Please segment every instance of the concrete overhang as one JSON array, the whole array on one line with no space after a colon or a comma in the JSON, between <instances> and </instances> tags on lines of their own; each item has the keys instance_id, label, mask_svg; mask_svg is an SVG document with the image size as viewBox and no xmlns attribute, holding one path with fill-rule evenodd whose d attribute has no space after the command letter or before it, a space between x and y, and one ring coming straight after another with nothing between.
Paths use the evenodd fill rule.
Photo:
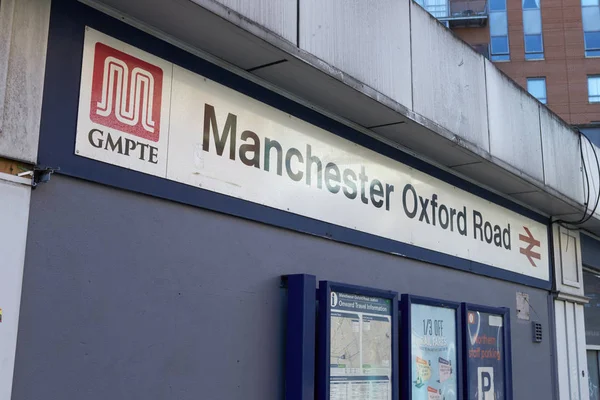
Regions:
<instances>
[{"instance_id":1,"label":"concrete overhang","mask_svg":"<svg viewBox=\"0 0 600 400\"><path fill-rule=\"evenodd\" d=\"M431 29L430 45L445 40L452 41L483 76L485 115L479 117L483 128L474 127L475 136L464 133L451 117L435 117L435 111L448 106L426 97L420 98L422 82L414 71L423 67L425 75L437 72L415 64L417 58L429 57L421 49L428 44L425 40L420 47L411 42L406 56L411 58L408 81L410 98L387 88L399 82L382 79L359 79L360 71L349 72L304 49L299 43L307 40L307 32L301 32L296 1L253 0L248 2L232 0L107 0L100 1L80 0L85 3L293 99L366 134L372 136L545 215L565 220L578 220L585 210L586 185L582 174L578 135L567 125L501 73L489 62L462 43L413 2L407 2L406 9L413 29ZM528 107L535 112L537 131L529 131L539 143L539 148L528 149L528 131L516 132L510 120L521 123L514 115L503 115ZM600 179L590 147L584 143L586 164L592 181L590 199L595 199ZM582 227L600 236L600 212ZM367 61L368 54L357 54L355 62ZM455 106L458 111L463 107L460 96ZM437 87L423 89L432 91L434 98ZM460 60L453 68L464 66ZM496 105L489 99L499 97ZM459 118L468 119L461 110ZM539 150L539 160L532 156ZM529 163L540 165L529 169Z\"/></svg>"}]
</instances>

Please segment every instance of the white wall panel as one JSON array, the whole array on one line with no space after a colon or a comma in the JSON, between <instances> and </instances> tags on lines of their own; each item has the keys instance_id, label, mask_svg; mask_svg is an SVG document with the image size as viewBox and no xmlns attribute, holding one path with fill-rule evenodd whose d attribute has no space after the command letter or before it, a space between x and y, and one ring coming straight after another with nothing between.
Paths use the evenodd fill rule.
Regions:
<instances>
[{"instance_id":1,"label":"white wall panel","mask_svg":"<svg viewBox=\"0 0 600 400\"><path fill-rule=\"evenodd\" d=\"M577 332L574 303L566 302L565 307L565 318L567 337L568 364L569 384L569 400L581 400L581 394L579 382L579 352L577 348Z\"/></svg>"},{"instance_id":2,"label":"white wall panel","mask_svg":"<svg viewBox=\"0 0 600 400\"><path fill-rule=\"evenodd\" d=\"M539 103L498 70L492 63L486 60L487 95L490 137L490 151L491 155L511 165L531 177L543 182L542 147L540 134ZM566 166L561 164L561 168L572 168Z\"/></svg>"},{"instance_id":3,"label":"white wall panel","mask_svg":"<svg viewBox=\"0 0 600 400\"><path fill-rule=\"evenodd\" d=\"M299 46L335 67L361 81L407 107L412 109L411 92L411 81L409 15L409 1L387 0L363 0L359 1L337 0L300 0Z\"/></svg>"},{"instance_id":4,"label":"white wall panel","mask_svg":"<svg viewBox=\"0 0 600 400\"><path fill-rule=\"evenodd\" d=\"M580 304L575 304L575 315L577 338L576 336L579 365L578 371L579 383L579 388L582 400L589 400L589 376L587 366L585 335L584 312L584 306Z\"/></svg>"},{"instance_id":5,"label":"white wall panel","mask_svg":"<svg viewBox=\"0 0 600 400\"><path fill-rule=\"evenodd\" d=\"M454 133L459 137L488 152L489 146L484 58L465 43L448 33L447 29L416 3L411 2L411 37L413 81L413 110Z\"/></svg>"},{"instance_id":6,"label":"white wall panel","mask_svg":"<svg viewBox=\"0 0 600 400\"><path fill-rule=\"evenodd\" d=\"M0 399L11 399L11 394L19 315L27 228L31 188L23 183L15 183L6 181L6 174L0 174L0 219L2 228L0 233L0 307L2 314L0 325ZM26 179L10 178L15 181L21 180L27 183Z\"/></svg>"},{"instance_id":7,"label":"white wall panel","mask_svg":"<svg viewBox=\"0 0 600 400\"><path fill-rule=\"evenodd\" d=\"M555 312L557 355L557 361L559 384L559 400L589 400L587 369L587 363L585 349L585 332L583 312L583 306L569 301L555 300Z\"/></svg>"},{"instance_id":8,"label":"white wall panel","mask_svg":"<svg viewBox=\"0 0 600 400\"><path fill-rule=\"evenodd\" d=\"M557 356L557 364L559 384L559 389L558 400L569 399L569 369L567 343L566 317L565 313L566 307L564 301L556 300L555 303L555 320Z\"/></svg>"}]
</instances>

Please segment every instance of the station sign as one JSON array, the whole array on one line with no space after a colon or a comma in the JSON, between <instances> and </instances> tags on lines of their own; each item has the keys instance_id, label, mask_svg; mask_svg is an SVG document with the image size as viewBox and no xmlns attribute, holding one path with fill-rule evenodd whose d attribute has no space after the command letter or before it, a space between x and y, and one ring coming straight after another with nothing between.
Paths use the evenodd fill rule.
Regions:
<instances>
[{"instance_id":1,"label":"station sign","mask_svg":"<svg viewBox=\"0 0 600 400\"><path fill-rule=\"evenodd\" d=\"M92 29L86 27L75 149L77 155L303 216L546 281L549 275L548 226L500 206L313 125L190 71Z\"/></svg>"}]
</instances>

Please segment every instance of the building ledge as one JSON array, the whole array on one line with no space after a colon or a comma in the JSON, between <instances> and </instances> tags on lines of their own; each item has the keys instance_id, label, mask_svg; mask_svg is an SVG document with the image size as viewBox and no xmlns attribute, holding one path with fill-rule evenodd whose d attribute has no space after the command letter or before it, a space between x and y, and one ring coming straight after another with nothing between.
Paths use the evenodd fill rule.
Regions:
<instances>
[{"instance_id":1,"label":"building ledge","mask_svg":"<svg viewBox=\"0 0 600 400\"><path fill-rule=\"evenodd\" d=\"M538 103L480 55L487 81L476 83L490 85L490 75L496 73L499 90L521 98L500 98L502 102L510 103L519 100L539 113L540 124L537 132L542 163L533 169L519 164L496 152L492 136L497 134L490 129L482 140L466 137L462 132L448 128L448 124L415 111L414 103L401 102L362 79L300 47L292 41L214 0L105 0L101 3L86 0L85 3L123 20L141 29L305 105L366 134L372 136L547 216L569 221L579 219L585 209L583 202L584 184L581 174L580 154L573 154L573 145L578 143L578 135L556 116ZM583 228L600 235L600 219L592 217ZM447 31L448 40L456 41L457 50L476 54L469 46L459 41ZM565 171L580 178L554 181ZM528 137L533 133L524 131L510 133L518 139ZM572 151L567 156L556 158L552 152L563 151L568 147ZM413 76L411 102L418 87ZM424 11L412 3L413 14ZM587 158L591 165L591 153L588 148ZM509 118L505 114L495 118ZM411 71L420 67L413 64ZM488 113L493 108L488 103ZM486 127L490 117L486 116Z\"/></svg>"}]
</instances>

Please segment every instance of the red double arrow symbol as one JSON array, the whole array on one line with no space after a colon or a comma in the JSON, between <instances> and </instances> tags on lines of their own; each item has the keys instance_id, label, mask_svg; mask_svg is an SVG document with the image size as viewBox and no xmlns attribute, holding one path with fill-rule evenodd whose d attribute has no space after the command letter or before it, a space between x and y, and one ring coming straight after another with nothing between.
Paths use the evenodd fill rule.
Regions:
<instances>
[{"instance_id":1,"label":"red double arrow symbol","mask_svg":"<svg viewBox=\"0 0 600 400\"><path fill-rule=\"evenodd\" d=\"M534 247L540 247L540 241L535 239L532 234L528 228L524 226L524 229L527 235L519 234L519 240L529 245L525 248L523 247L520 248L520 253L526 256L533 267L537 267L533 260L534 259L540 260L541 258L540 253L532 251Z\"/></svg>"}]
</instances>

